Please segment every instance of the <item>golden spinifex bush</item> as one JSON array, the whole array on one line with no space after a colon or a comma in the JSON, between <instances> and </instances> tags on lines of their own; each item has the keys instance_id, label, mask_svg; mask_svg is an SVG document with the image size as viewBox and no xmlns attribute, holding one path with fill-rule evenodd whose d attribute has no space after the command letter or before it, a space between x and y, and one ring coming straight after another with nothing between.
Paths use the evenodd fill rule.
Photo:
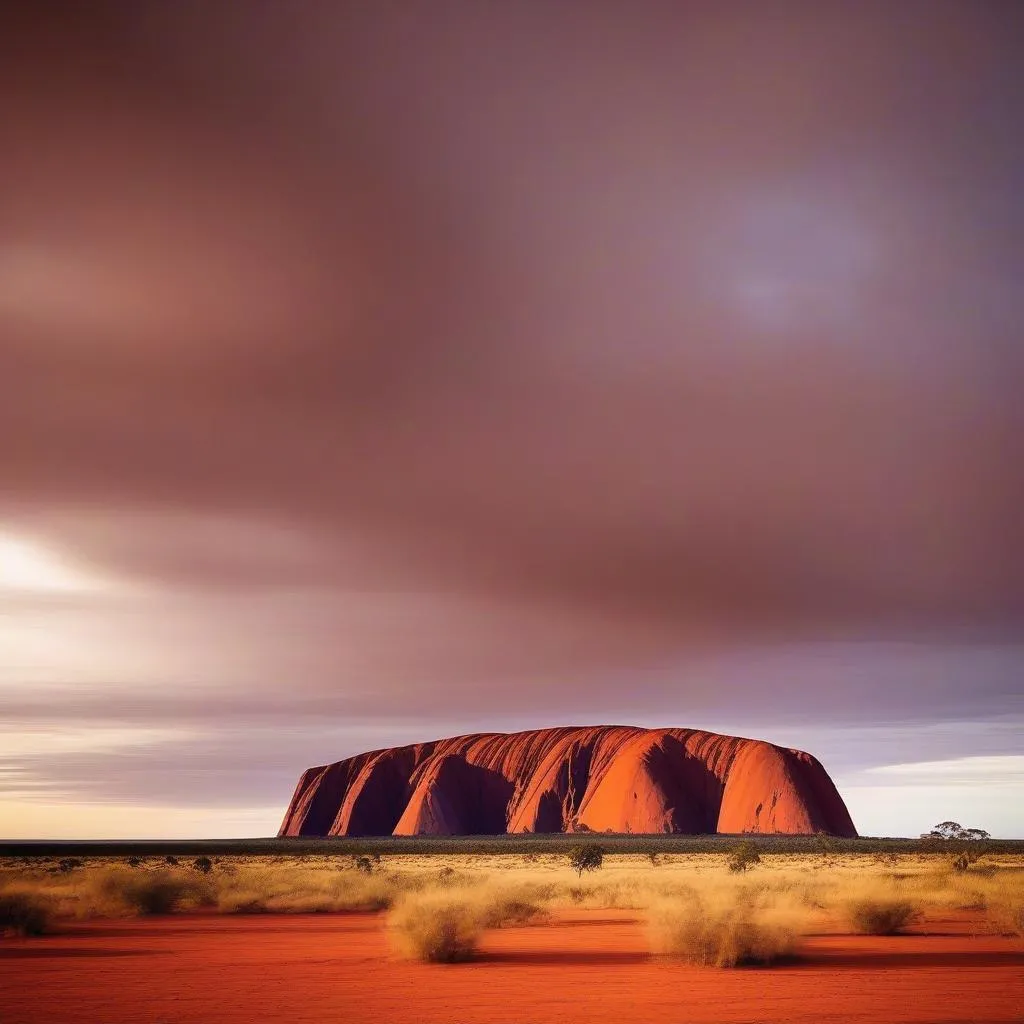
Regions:
<instances>
[{"instance_id":1,"label":"golden spinifex bush","mask_svg":"<svg viewBox=\"0 0 1024 1024\"><path fill-rule=\"evenodd\" d=\"M897 935L919 917L920 911L918 904L908 899L889 898L860 898L851 901L847 909L850 924L854 931L864 934L883 935Z\"/></svg>"},{"instance_id":2,"label":"golden spinifex bush","mask_svg":"<svg viewBox=\"0 0 1024 1024\"><path fill-rule=\"evenodd\" d=\"M471 959L486 924L485 912L481 901L463 892L434 891L411 894L403 898L389 914L389 926L393 946L398 953L408 958L440 963L452 963Z\"/></svg>"},{"instance_id":3,"label":"golden spinifex bush","mask_svg":"<svg viewBox=\"0 0 1024 1024\"><path fill-rule=\"evenodd\" d=\"M699 966L730 967L770 964L795 954L800 936L808 927L811 910L798 896L784 889L774 890L768 887L710 882L700 888L693 888L679 895L667 895L652 903L647 913L650 948L654 954L676 957Z\"/></svg>"}]
</instances>

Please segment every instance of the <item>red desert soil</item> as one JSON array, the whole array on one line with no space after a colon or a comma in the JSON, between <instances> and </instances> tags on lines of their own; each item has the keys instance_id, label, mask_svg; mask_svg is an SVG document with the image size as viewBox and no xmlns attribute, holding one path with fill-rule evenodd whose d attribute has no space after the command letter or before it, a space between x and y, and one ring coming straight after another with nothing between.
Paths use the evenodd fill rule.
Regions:
<instances>
[{"instance_id":1,"label":"red desert soil","mask_svg":"<svg viewBox=\"0 0 1024 1024\"><path fill-rule=\"evenodd\" d=\"M624 1021L708 1022L858 1022L940 1024L1024 1021L1024 947L1019 940L974 933L972 915L928 924L929 933L887 938L824 934L805 939L801 963L767 969L716 970L650 959L643 924L632 911L584 911L562 914L546 925L488 933L478 962L458 965L407 963L390 956L384 916L366 914L232 917L202 915L70 925L63 934L36 939L0 939L0 1020L5 1024L128 1024L304 1022L441 1024Z\"/></svg>"}]
</instances>

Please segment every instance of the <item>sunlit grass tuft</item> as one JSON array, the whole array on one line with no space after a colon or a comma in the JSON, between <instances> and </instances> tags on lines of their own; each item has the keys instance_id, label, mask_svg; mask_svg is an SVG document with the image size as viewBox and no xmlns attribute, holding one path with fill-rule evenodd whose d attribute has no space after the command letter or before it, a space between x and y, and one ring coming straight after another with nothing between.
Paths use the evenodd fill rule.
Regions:
<instances>
[{"instance_id":1,"label":"sunlit grass tuft","mask_svg":"<svg viewBox=\"0 0 1024 1024\"><path fill-rule=\"evenodd\" d=\"M140 872L132 870L112 869L99 877L96 883L98 892L109 901L106 909L115 909L119 903L128 913L144 915L159 915L170 914L177 910L190 898L197 903L198 887L178 873L169 871Z\"/></svg>"},{"instance_id":2,"label":"sunlit grass tuft","mask_svg":"<svg viewBox=\"0 0 1024 1024\"><path fill-rule=\"evenodd\" d=\"M899 934L921 914L919 909L912 901L899 899L857 899L848 905L848 917L851 926L857 933L875 935L892 935Z\"/></svg>"},{"instance_id":3,"label":"sunlit grass tuft","mask_svg":"<svg viewBox=\"0 0 1024 1024\"><path fill-rule=\"evenodd\" d=\"M647 917L651 950L655 954L680 958L695 965L727 968L770 964L794 955L804 923L803 916L796 908L768 903L749 890L736 887L730 890L721 889L706 895L697 892L664 901L651 908Z\"/></svg>"},{"instance_id":4,"label":"sunlit grass tuft","mask_svg":"<svg viewBox=\"0 0 1024 1024\"><path fill-rule=\"evenodd\" d=\"M433 891L408 895L392 910L389 917L390 932L394 949L404 957L434 963L454 963L471 959L487 921L479 902L463 894Z\"/></svg>"}]
</instances>

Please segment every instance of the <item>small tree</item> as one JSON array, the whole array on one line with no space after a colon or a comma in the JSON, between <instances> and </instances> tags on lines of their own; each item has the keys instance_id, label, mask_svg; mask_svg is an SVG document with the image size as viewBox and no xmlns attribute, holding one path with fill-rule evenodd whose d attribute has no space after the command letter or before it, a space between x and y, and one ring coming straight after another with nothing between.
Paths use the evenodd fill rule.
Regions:
<instances>
[{"instance_id":1,"label":"small tree","mask_svg":"<svg viewBox=\"0 0 1024 1024\"><path fill-rule=\"evenodd\" d=\"M604 850L596 844L580 844L573 847L568 854L569 863L573 870L577 871L578 877L582 877L583 871L593 871L598 869L603 865Z\"/></svg>"},{"instance_id":2,"label":"small tree","mask_svg":"<svg viewBox=\"0 0 1024 1024\"><path fill-rule=\"evenodd\" d=\"M818 831L815 836L815 846L820 853L827 857L835 852L836 846L833 837L824 831Z\"/></svg>"},{"instance_id":3,"label":"small tree","mask_svg":"<svg viewBox=\"0 0 1024 1024\"><path fill-rule=\"evenodd\" d=\"M746 840L734 848L728 859L727 864L729 871L735 873L742 873L759 863L761 859L755 844L751 840Z\"/></svg>"},{"instance_id":4,"label":"small tree","mask_svg":"<svg viewBox=\"0 0 1024 1024\"><path fill-rule=\"evenodd\" d=\"M206 856L202 856L195 858L192 864L193 869L205 874L209 874L213 868L213 864L210 858Z\"/></svg>"},{"instance_id":5,"label":"small tree","mask_svg":"<svg viewBox=\"0 0 1024 1024\"><path fill-rule=\"evenodd\" d=\"M987 850L986 840L991 836L986 830L975 828L965 828L955 821L943 821L921 837L934 843L945 845L947 849L952 848L953 855L951 863L954 870L958 872L966 872Z\"/></svg>"},{"instance_id":6,"label":"small tree","mask_svg":"<svg viewBox=\"0 0 1024 1024\"><path fill-rule=\"evenodd\" d=\"M962 827L959 823L952 821L944 821L935 826L930 832L925 834L922 838L928 838L948 840L959 837L963 831Z\"/></svg>"},{"instance_id":7,"label":"small tree","mask_svg":"<svg viewBox=\"0 0 1024 1024\"><path fill-rule=\"evenodd\" d=\"M353 856L353 867L358 871L365 874L371 874L373 870L373 865L369 857L364 855Z\"/></svg>"}]
</instances>

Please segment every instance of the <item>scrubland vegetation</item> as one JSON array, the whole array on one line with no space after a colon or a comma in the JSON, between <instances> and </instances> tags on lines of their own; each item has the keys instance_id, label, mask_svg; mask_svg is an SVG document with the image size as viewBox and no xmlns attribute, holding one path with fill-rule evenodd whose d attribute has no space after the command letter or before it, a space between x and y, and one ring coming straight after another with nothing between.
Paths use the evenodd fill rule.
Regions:
<instances>
[{"instance_id":1,"label":"scrubland vegetation","mask_svg":"<svg viewBox=\"0 0 1024 1024\"><path fill-rule=\"evenodd\" d=\"M676 957L701 966L731 967L769 964L794 953L802 930L808 926L810 919L808 908L780 893L740 886L710 886L702 892L694 890L680 897L664 899L649 910L649 932L652 953Z\"/></svg>"},{"instance_id":2,"label":"scrubland vegetation","mask_svg":"<svg viewBox=\"0 0 1024 1024\"><path fill-rule=\"evenodd\" d=\"M1024 856L986 853L962 872L944 855L842 854L829 847L812 854L762 853L734 845L732 851L706 854L613 854L587 858L596 865L581 878L580 852L517 855L371 856L237 856L210 858L86 857L69 866L66 858L10 858L0 861L0 930L10 934L40 934L72 920L188 912L237 914L383 912L396 955L446 963L471 958L487 929L530 926L560 913L615 908L647 920L651 954L702 965L727 967L770 963L799 953L801 936L824 931L889 935L910 929L922 932L949 915L966 914L976 932L1024 936ZM738 853L746 867L730 871Z\"/></svg>"},{"instance_id":3,"label":"scrubland vegetation","mask_svg":"<svg viewBox=\"0 0 1024 1024\"><path fill-rule=\"evenodd\" d=\"M915 903L909 900L892 898L882 899L862 898L851 902L848 909L850 924L857 933L879 935L893 935L901 932L915 919L919 912Z\"/></svg>"},{"instance_id":4,"label":"scrubland vegetation","mask_svg":"<svg viewBox=\"0 0 1024 1024\"><path fill-rule=\"evenodd\" d=\"M398 902L389 919L393 944L398 953L412 959L419 959L429 962L456 962L470 959L475 951L479 938L485 927L486 906L483 901L468 894L434 890L428 890L411 897L407 895Z\"/></svg>"},{"instance_id":5,"label":"scrubland vegetation","mask_svg":"<svg viewBox=\"0 0 1024 1024\"><path fill-rule=\"evenodd\" d=\"M12 886L0 892L0 934L9 933L24 936L39 935L44 934L49 925L52 914L52 910L46 897L27 889Z\"/></svg>"}]
</instances>

